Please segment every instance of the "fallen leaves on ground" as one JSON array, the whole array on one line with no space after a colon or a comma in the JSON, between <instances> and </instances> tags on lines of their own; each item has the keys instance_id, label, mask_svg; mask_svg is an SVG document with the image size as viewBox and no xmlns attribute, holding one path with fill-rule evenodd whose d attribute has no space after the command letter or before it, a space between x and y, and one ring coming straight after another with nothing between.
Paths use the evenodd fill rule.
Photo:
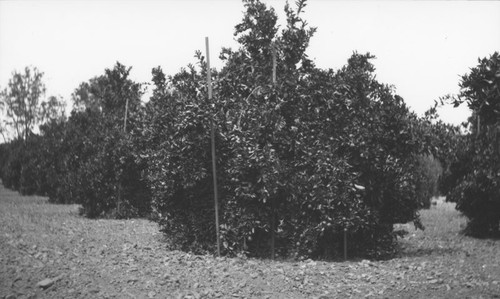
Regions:
<instances>
[{"instance_id":1,"label":"fallen leaves on ground","mask_svg":"<svg viewBox=\"0 0 500 299\"><path fill-rule=\"evenodd\" d=\"M422 219L427 228L423 233L403 224L410 232L401 242L402 249L399 257L385 261L358 260L345 262L303 261L278 261L193 255L189 253L168 250L156 225L146 220L91 220L78 216L76 205L50 205L43 197L24 197L0 187L0 298L324 298L392 298L396 297L455 298L491 298L500 294L500 242L495 240L477 240L458 234L465 221L448 203L441 203L430 210L422 212Z\"/></svg>"}]
</instances>

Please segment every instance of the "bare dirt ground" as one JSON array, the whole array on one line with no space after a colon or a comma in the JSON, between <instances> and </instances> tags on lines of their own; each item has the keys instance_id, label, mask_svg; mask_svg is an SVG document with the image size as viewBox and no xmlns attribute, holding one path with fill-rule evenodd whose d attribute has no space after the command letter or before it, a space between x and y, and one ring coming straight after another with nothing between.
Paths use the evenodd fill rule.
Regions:
<instances>
[{"instance_id":1,"label":"bare dirt ground","mask_svg":"<svg viewBox=\"0 0 500 299\"><path fill-rule=\"evenodd\" d=\"M168 250L155 224L146 220L91 220L78 216L78 205L49 205L46 198L33 196L25 197L0 187L0 298L235 298L500 298L500 240L478 240L458 234L465 221L454 209L452 204L441 202L421 214L426 231L415 231L411 225L406 225L410 233L401 241L402 249L400 257L385 261L370 261L362 260L342 262L300 261L275 261L238 258L217 258L210 256L197 256L182 252Z\"/></svg>"}]
</instances>

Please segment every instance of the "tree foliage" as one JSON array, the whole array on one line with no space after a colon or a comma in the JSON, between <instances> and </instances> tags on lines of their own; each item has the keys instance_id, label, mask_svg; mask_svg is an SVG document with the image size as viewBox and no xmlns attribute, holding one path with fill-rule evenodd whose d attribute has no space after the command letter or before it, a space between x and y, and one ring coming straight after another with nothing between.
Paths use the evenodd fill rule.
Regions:
<instances>
[{"instance_id":1,"label":"tree foliage","mask_svg":"<svg viewBox=\"0 0 500 299\"><path fill-rule=\"evenodd\" d=\"M49 201L56 203L82 203L82 213L89 217L127 217L144 216L149 213L149 192L141 176L142 166L136 163L135 149L129 130L134 127L135 118L141 108L140 101L142 93L141 86L128 78L131 69L117 63L113 69L106 69L105 74L94 78L80 85L73 95L75 102L75 108L68 120L64 116L64 106L59 98L51 97L36 108L42 112L45 123L41 126L39 135L31 134L29 138L23 142L16 140L5 146L6 151L2 158L2 178L4 185L26 194L36 193L49 196ZM126 128L125 120L128 116L128 124Z\"/></svg>"},{"instance_id":2,"label":"tree foliage","mask_svg":"<svg viewBox=\"0 0 500 299\"><path fill-rule=\"evenodd\" d=\"M223 49L220 55L225 64L220 71L213 71L214 99L209 103L206 97L206 63L201 53L197 52L198 66L191 66L168 78L159 67L153 71L154 92L137 132L141 144L146 145L141 155L148 165L146 174L152 191L154 209L162 229L170 235L181 248L199 251L212 251L215 243L209 130L212 120L216 126L217 161L220 197L222 243L227 254L246 251L253 255L269 255L274 240L277 253L286 256L340 256L344 230L348 233L350 253L377 256L389 252L394 244L393 223L413 221L421 228L417 211L423 204L415 192L417 155L426 151L427 145L421 134L421 121L409 111L401 97L397 96L389 86L379 83L375 78L372 55L354 53L345 67L338 71L317 69L304 52L316 29L309 28L301 16L306 1L298 1L296 9L286 6L287 25L280 32L274 10L259 1L244 1L246 11L242 21L235 28L235 36L241 47L237 50ZM276 81L273 80L273 61L276 61Z\"/></svg>"},{"instance_id":3,"label":"tree foliage","mask_svg":"<svg viewBox=\"0 0 500 299\"><path fill-rule=\"evenodd\" d=\"M43 73L36 68L25 67L24 73L14 72L7 87L0 93L0 102L6 119L2 125L4 141L2 155L0 159L0 173L5 186L19 191L23 194L45 193L44 183L46 179L44 167L45 158L43 154L42 145L46 140L34 133L38 126L54 122L62 122L65 118L65 105L61 98L52 96L47 99L43 98L45 91L45 86L43 82ZM7 139L13 129L15 136L13 140Z\"/></svg>"},{"instance_id":4,"label":"tree foliage","mask_svg":"<svg viewBox=\"0 0 500 299\"><path fill-rule=\"evenodd\" d=\"M463 76L460 85L461 89L460 93L455 99L455 106L465 102L472 111L472 115L469 120L470 134L463 138L465 146L457 149L458 153L452 172L455 178L450 191L450 200L457 202L457 209L465 214L469 219L466 231L471 235L480 237L496 235L500 234L500 100L500 54L496 52L488 58L479 59L477 66L471 69L470 73Z\"/></svg>"},{"instance_id":5,"label":"tree foliage","mask_svg":"<svg viewBox=\"0 0 500 299\"><path fill-rule=\"evenodd\" d=\"M141 216L153 211L155 219L178 247L197 252L212 252L216 244L211 163L210 128L214 124L218 173L221 240L226 254L244 253L255 256L272 256L330 258L342 256L345 235L350 255L380 257L393 252L397 233L393 231L393 224L412 221L421 229L418 210L430 202L426 186L436 180L424 157L443 157L437 134L447 134L446 130L414 115L391 87L376 80L373 55L354 53L340 70L319 69L305 53L316 29L309 26L302 16L307 5L304 0L285 6L286 24L280 29L275 11L258 0L246 0L244 17L235 27L235 39L241 44L237 50L223 48L219 56L225 65L219 70L211 70L214 94L212 101L207 98L207 63L200 51L196 52L197 64L188 66L172 76L166 76L160 67L152 70L154 89L151 99L145 106L141 106L142 86L129 79L130 69L118 63L103 74L80 84L73 94L74 110L68 119L52 117L62 110L54 97L41 109L52 118L40 127L40 134L29 139L31 149L8 158L2 177L15 188L48 195L52 202L63 203L74 202L82 204L82 212L89 217L120 217Z\"/></svg>"},{"instance_id":6,"label":"tree foliage","mask_svg":"<svg viewBox=\"0 0 500 299\"><path fill-rule=\"evenodd\" d=\"M135 160L132 138L128 133L140 108L140 102L142 91L140 84L134 82L128 78L131 70L118 62L113 69L106 69L104 74L81 84L73 94L75 109L70 118L65 129L65 137L61 145L67 153L63 162L68 174L60 178L62 182L61 187L64 191L54 194L53 200L57 202L75 201L82 204L84 214L89 217L111 216L120 217L145 216L149 210L149 196L146 186L141 178L141 168ZM125 118L129 118L129 126L125 127Z\"/></svg>"},{"instance_id":7,"label":"tree foliage","mask_svg":"<svg viewBox=\"0 0 500 299\"><path fill-rule=\"evenodd\" d=\"M36 68L25 67L24 73L14 71L7 87L0 94L0 100L6 108L6 115L8 119L7 125L15 130L16 138L27 140L35 126L41 122L44 118L43 110L41 104L42 98L45 93L45 86L42 80L44 74Z\"/></svg>"}]
</instances>

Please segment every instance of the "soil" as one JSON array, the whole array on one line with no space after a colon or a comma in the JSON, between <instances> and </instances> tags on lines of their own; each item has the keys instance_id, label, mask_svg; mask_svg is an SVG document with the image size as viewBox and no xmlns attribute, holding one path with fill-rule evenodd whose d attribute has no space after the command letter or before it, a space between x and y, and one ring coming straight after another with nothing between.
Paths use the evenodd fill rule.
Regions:
<instances>
[{"instance_id":1,"label":"soil","mask_svg":"<svg viewBox=\"0 0 500 299\"><path fill-rule=\"evenodd\" d=\"M199 256L183 252L169 250L156 224L147 220L89 220L78 215L78 205L50 205L45 197L21 196L0 186L0 298L296 298L500 298L500 240L472 239L459 233L467 221L454 210L453 204L441 202L422 212L422 220L427 229L416 232L411 224L399 225L411 232L400 241L402 250L399 257L384 261L353 260L345 262L303 261L277 261L240 258L218 258L211 256Z\"/></svg>"}]
</instances>

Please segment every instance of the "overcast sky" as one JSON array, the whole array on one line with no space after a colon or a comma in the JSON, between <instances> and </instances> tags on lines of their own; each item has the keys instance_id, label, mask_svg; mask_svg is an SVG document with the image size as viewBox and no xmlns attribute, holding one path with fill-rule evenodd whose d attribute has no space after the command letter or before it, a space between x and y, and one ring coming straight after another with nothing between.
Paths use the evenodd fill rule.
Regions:
<instances>
[{"instance_id":1,"label":"overcast sky","mask_svg":"<svg viewBox=\"0 0 500 299\"><path fill-rule=\"evenodd\" d=\"M44 79L47 86L47 95L60 95L67 100L80 83L103 73L105 68L112 68L116 61L132 67L132 79L141 82L150 82L152 68L160 65L167 74L174 74L182 67L196 61L193 57L195 50L205 50L204 37L210 38L212 64L219 68L221 64L217 57L221 47L238 47L233 36L234 27L242 18L244 8L240 0L128 1L113 0L103 1L0 1L0 88L5 88L13 70L21 71L27 65L35 66L45 73ZM459 78L477 64L477 58L489 56L495 51L500 51L500 1L343 1L309 0L303 16L310 25L318 28L307 53L319 67L338 69L344 65L353 51L373 53L377 58L374 62L378 81L392 85L414 111L421 114L431 106L434 100L447 94L458 93ZM449 109L441 110L442 120L457 124L467 119L467 109ZM265 1L274 8L283 22L285 0Z\"/></svg>"}]
</instances>

